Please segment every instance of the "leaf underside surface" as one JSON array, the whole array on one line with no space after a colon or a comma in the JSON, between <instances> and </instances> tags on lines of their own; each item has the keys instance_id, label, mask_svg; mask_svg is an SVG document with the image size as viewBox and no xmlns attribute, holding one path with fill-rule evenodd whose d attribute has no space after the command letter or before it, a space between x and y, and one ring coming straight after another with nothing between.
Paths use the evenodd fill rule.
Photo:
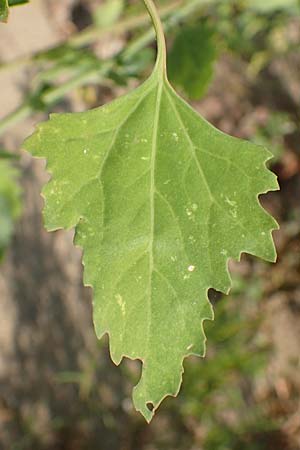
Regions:
<instances>
[{"instance_id":1,"label":"leaf underside surface","mask_svg":"<svg viewBox=\"0 0 300 450\"><path fill-rule=\"evenodd\" d=\"M231 283L227 267L229 257L239 259L243 251L274 262L276 256L271 231L277 228L276 222L259 204L258 195L278 188L275 175L266 168L265 163L272 155L262 147L225 135L207 122L177 95L166 79L155 69L152 76L136 90L100 108L81 113L53 114L50 120L40 125L37 130L25 143L25 148L37 157L47 158L47 168L52 178L43 191L45 202L44 216L47 230L76 228L75 244L83 248L84 283L94 288L94 323L98 338L108 333L110 337L110 350L113 361L118 365L124 356L143 361L142 376L133 393L134 406L150 421L156 409L166 396L178 394L182 378L184 358L191 354L203 356L205 352L204 320L213 318L212 308L206 295L209 288L228 293Z\"/></svg>"}]
</instances>

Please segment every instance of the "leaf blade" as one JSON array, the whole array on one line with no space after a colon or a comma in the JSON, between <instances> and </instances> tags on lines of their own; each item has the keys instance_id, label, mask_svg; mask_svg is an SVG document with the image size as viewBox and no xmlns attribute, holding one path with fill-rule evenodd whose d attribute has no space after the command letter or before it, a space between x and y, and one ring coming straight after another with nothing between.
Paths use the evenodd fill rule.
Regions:
<instances>
[{"instance_id":1,"label":"leaf blade","mask_svg":"<svg viewBox=\"0 0 300 450\"><path fill-rule=\"evenodd\" d=\"M241 252L247 252L271 260L276 259L271 233L278 225L260 206L258 199L260 193L278 188L275 175L266 169L265 162L271 155L261 147L224 135L207 122L180 99L157 68L148 80L136 90L103 107L84 113L52 115L24 145L35 156L47 158L52 179L44 189L46 226L50 230L76 227L75 243L83 248L84 283L94 288L94 322L97 336L110 335L110 350L113 361L118 365L124 356L144 361L142 375L133 395L135 406L149 422L165 395L177 395L181 383L183 358L191 354L203 356L205 352L204 320L213 319L213 312L207 297L209 287L228 293L231 282L227 266L228 258L240 258Z\"/></svg>"}]
</instances>

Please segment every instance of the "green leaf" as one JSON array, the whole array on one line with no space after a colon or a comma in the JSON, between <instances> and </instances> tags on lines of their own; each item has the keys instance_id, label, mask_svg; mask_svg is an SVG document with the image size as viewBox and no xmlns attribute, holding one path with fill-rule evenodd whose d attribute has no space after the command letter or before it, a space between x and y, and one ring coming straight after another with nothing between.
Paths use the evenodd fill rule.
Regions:
<instances>
[{"instance_id":1,"label":"green leaf","mask_svg":"<svg viewBox=\"0 0 300 450\"><path fill-rule=\"evenodd\" d=\"M21 208L20 201L20 189L16 180L17 176L17 172L8 160L0 160L0 261L2 258L5 250L10 240L13 229L14 223L20 213ZM2 153L0 153L0 157L2 157Z\"/></svg>"},{"instance_id":2,"label":"green leaf","mask_svg":"<svg viewBox=\"0 0 300 450\"><path fill-rule=\"evenodd\" d=\"M25 146L34 156L47 158L49 171L53 178L44 189L46 226L48 230L76 228L75 243L84 249L85 284L94 288L94 320L97 336L109 333L112 360L118 365L124 356L144 361L142 377L134 392L135 405L149 421L154 413L146 407L149 402L156 408L166 395L176 395L181 383L183 358L191 354L203 355L205 339L202 326L203 320L213 318L211 307L207 299L207 290L211 287L227 293L231 285L227 267L228 258L240 258L241 252L247 252L270 261L275 261L275 252L270 230L277 228L275 221L259 206L257 194L277 189L276 177L264 167L271 154L263 148L225 135L211 126L177 96L157 69L150 78L135 91L103 107L83 113L51 115L51 120L40 125L37 132L25 142Z\"/></svg>"},{"instance_id":3,"label":"green leaf","mask_svg":"<svg viewBox=\"0 0 300 450\"><path fill-rule=\"evenodd\" d=\"M187 95L190 99L198 99L204 95L212 79L214 71L214 65L217 55L214 32L208 25L202 22L195 25L188 25L183 27L179 31L176 37L168 59L168 71L170 80L177 86L181 88Z\"/></svg>"},{"instance_id":4,"label":"green leaf","mask_svg":"<svg viewBox=\"0 0 300 450\"><path fill-rule=\"evenodd\" d=\"M0 22L7 22L9 14L9 7L15 6L17 5L21 5L29 2L29 0L0 0Z\"/></svg>"},{"instance_id":5,"label":"green leaf","mask_svg":"<svg viewBox=\"0 0 300 450\"><path fill-rule=\"evenodd\" d=\"M133 393L134 405L149 422L162 400L168 395L177 395L181 384L184 358L192 354L203 356L205 352L203 321L214 317L207 295L210 287L227 293L232 285L227 267L229 258L239 259L243 251L275 262L276 256L271 231L277 228L276 222L260 206L257 195L278 188L276 177L264 165L272 155L264 148L223 134L207 122L177 95L167 80L165 68L166 58L163 31L152 0L145 0L158 35L158 54L156 66L150 78L137 89L105 106L83 113L53 114L48 122L41 124L35 134L26 140L25 148L37 157L47 158L47 166L52 178L43 191L45 202L45 222L48 230L76 228L75 243L83 248L84 283L94 288L94 323L98 338L108 333L110 337L110 350L113 361L118 365L124 356L143 361L142 376Z\"/></svg>"},{"instance_id":6,"label":"green leaf","mask_svg":"<svg viewBox=\"0 0 300 450\"><path fill-rule=\"evenodd\" d=\"M6 22L8 18L9 12L8 1L6 0L0 0L0 21L2 22Z\"/></svg>"},{"instance_id":7,"label":"green leaf","mask_svg":"<svg viewBox=\"0 0 300 450\"><path fill-rule=\"evenodd\" d=\"M16 6L25 4L29 3L29 0L8 0L8 3L10 7L12 6Z\"/></svg>"}]
</instances>

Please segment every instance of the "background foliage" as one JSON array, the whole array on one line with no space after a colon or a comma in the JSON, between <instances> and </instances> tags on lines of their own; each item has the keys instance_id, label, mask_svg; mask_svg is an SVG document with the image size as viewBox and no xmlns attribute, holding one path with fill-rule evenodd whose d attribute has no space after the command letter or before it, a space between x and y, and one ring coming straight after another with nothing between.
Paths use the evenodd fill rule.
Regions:
<instances>
[{"instance_id":1,"label":"background foliage","mask_svg":"<svg viewBox=\"0 0 300 450\"><path fill-rule=\"evenodd\" d=\"M138 367L128 363L122 366L123 376L119 377L108 359L105 345L101 343L94 354L83 345L84 362L74 363L74 348L61 341L61 348L68 348L69 356L58 368L48 353L47 374L51 373L49 393L38 391L48 415L42 426L40 418L46 413L37 412L28 361L36 361L36 370L42 366L41 357L27 356L23 379L28 379L27 390L21 390L19 378L10 377L1 380L6 392L1 400L1 421L5 426L1 444L18 449L68 448L187 449L221 450L248 449L296 450L300 448L299 411L299 352L292 353L293 346L299 348L299 170L299 3L295 1L241 1L203 2L189 16L178 15L178 9L164 15L169 27L168 35L170 55L174 46L188 38L188 30L202 29L203 34L201 52L195 52L195 47L182 45L185 60L195 62L195 53L206 65L198 65L198 79L193 64L189 64L189 74L175 70L172 78L189 100L223 130L266 145L276 154L272 168L278 173L282 190L280 195L271 195L263 200L283 226L277 237L279 260L275 267L266 266L251 258L244 258L240 266L235 268L235 286L231 297L223 299L218 293L210 292L216 311L216 322L206 325L210 343L206 361L195 359L186 362L184 385L180 398L166 402L157 420L148 429L134 413L129 400L130 385L138 379ZM4 133L3 148L10 153L18 146L10 141L8 128L29 117L35 119L48 110L63 111L97 106L137 85L150 72L154 58L154 49L140 2L108 2L105 7L82 1L70 5L64 24L71 23L73 32L62 44L9 63L10 67L26 68L29 72L22 105L0 121L0 132ZM1 215L1 234L8 236L7 227L18 215L19 190L11 180L11 160L1 158L6 175L1 177L0 188L5 206ZM32 224L30 216L25 214L13 240L6 263L2 265L3 277L11 270L15 275L15 291L20 283L19 297L22 308L26 307L25 280L21 284L13 269L21 266L13 257L24 244L24 229L31 228L36 241L36 229ZM35 287L28 289L40 309L43 302L54 303L54 282L47 293ZM109 44L100 44L107 34L107 27L118 27L110 36L118 37L112 54L103 52ZM50 261L45 269L29 264L31 255L29 250L23 261L36 269L32 279L41 278L42 270L49 275ZM71 409L58 408L60 396L69 393L73 401ZM53 260L52 248L42 236L39 244ZM20 315L19 331L27 316L33 314L28 305ZM19 164L26 193L26 161ZM203 82L189 91L188 76ZM28 190L25 212L33 202L33 192ZM74 339L74 331L67 328L63 330L69 340ZM25 347L24 339L15 356L15 364ZM32 321L29 333L35 334L37 324ZM170 1L159 1L161 8L168 8ZM53 334L43 348L56 340ZM70 257L69 249L65 255L64 266ZM127 18L135 24L123 26ZM99 429L104 440L99 445ZM0 71L8 70L3 61ZM75 100L68 93L76 90ZM57 277L54 268L50 276ZM28 124L24 134L30 133Z\"/></svg>"},{"instance_id":2,"label":"background foliage","mask_svg":"<svg viewBox=\"0 0 300 450\"><path fill-rule=\"evenodd\" d=\"M4 152L0 152L0 260L2 260L4 253L4 251L10 240L13 230L14 222L19 216L21 207L20 202L20 189L17 183L17 172L13 167L10 160L11 159L10 155Z\"/></svg>"}]
</instances>

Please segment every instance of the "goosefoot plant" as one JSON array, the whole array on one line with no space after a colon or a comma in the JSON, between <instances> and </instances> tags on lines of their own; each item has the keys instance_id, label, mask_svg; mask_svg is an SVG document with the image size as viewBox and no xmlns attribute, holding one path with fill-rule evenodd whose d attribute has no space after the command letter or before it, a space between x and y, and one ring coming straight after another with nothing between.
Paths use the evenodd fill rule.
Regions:
<instances>
[{"instance_id":1,"label":"goosefoot plant","mask_svg":"<svg viewBox=\"0 0 300 450\"><path fill-rule=\"evenodd\" d=\"M46 227L49 231L76 228L74 243L83 248L84 283L94 289L94 323L98 338L109 333L111 358L118 365L124 356L143 361L141 378L133 392L134 406L149 422L163 399L169 395L176 396L182 383L183 359L190 355L205 356L204 320L213 319L213 312L207 296L209 287L228 294L231 284L228 268L228 258L240 259L241 253L246 252L274 262L276 255L271 232L278 227L275 221L259 204L258 195L279 188L275 175L267 169L265 163L272 156L265 148L225 135L207 122L177 95L168 81L166 67L166 47L163 27L153 0L143 0L156 30L158 48L156 64L150 77L136 90L102 107L82 113L52 114L50 120L38 126L37 131L25 141L25 148L35 156L47 159L47 168L52 178L42 191L46 202L44 211Z\"/></svg>"}]
</instances>

